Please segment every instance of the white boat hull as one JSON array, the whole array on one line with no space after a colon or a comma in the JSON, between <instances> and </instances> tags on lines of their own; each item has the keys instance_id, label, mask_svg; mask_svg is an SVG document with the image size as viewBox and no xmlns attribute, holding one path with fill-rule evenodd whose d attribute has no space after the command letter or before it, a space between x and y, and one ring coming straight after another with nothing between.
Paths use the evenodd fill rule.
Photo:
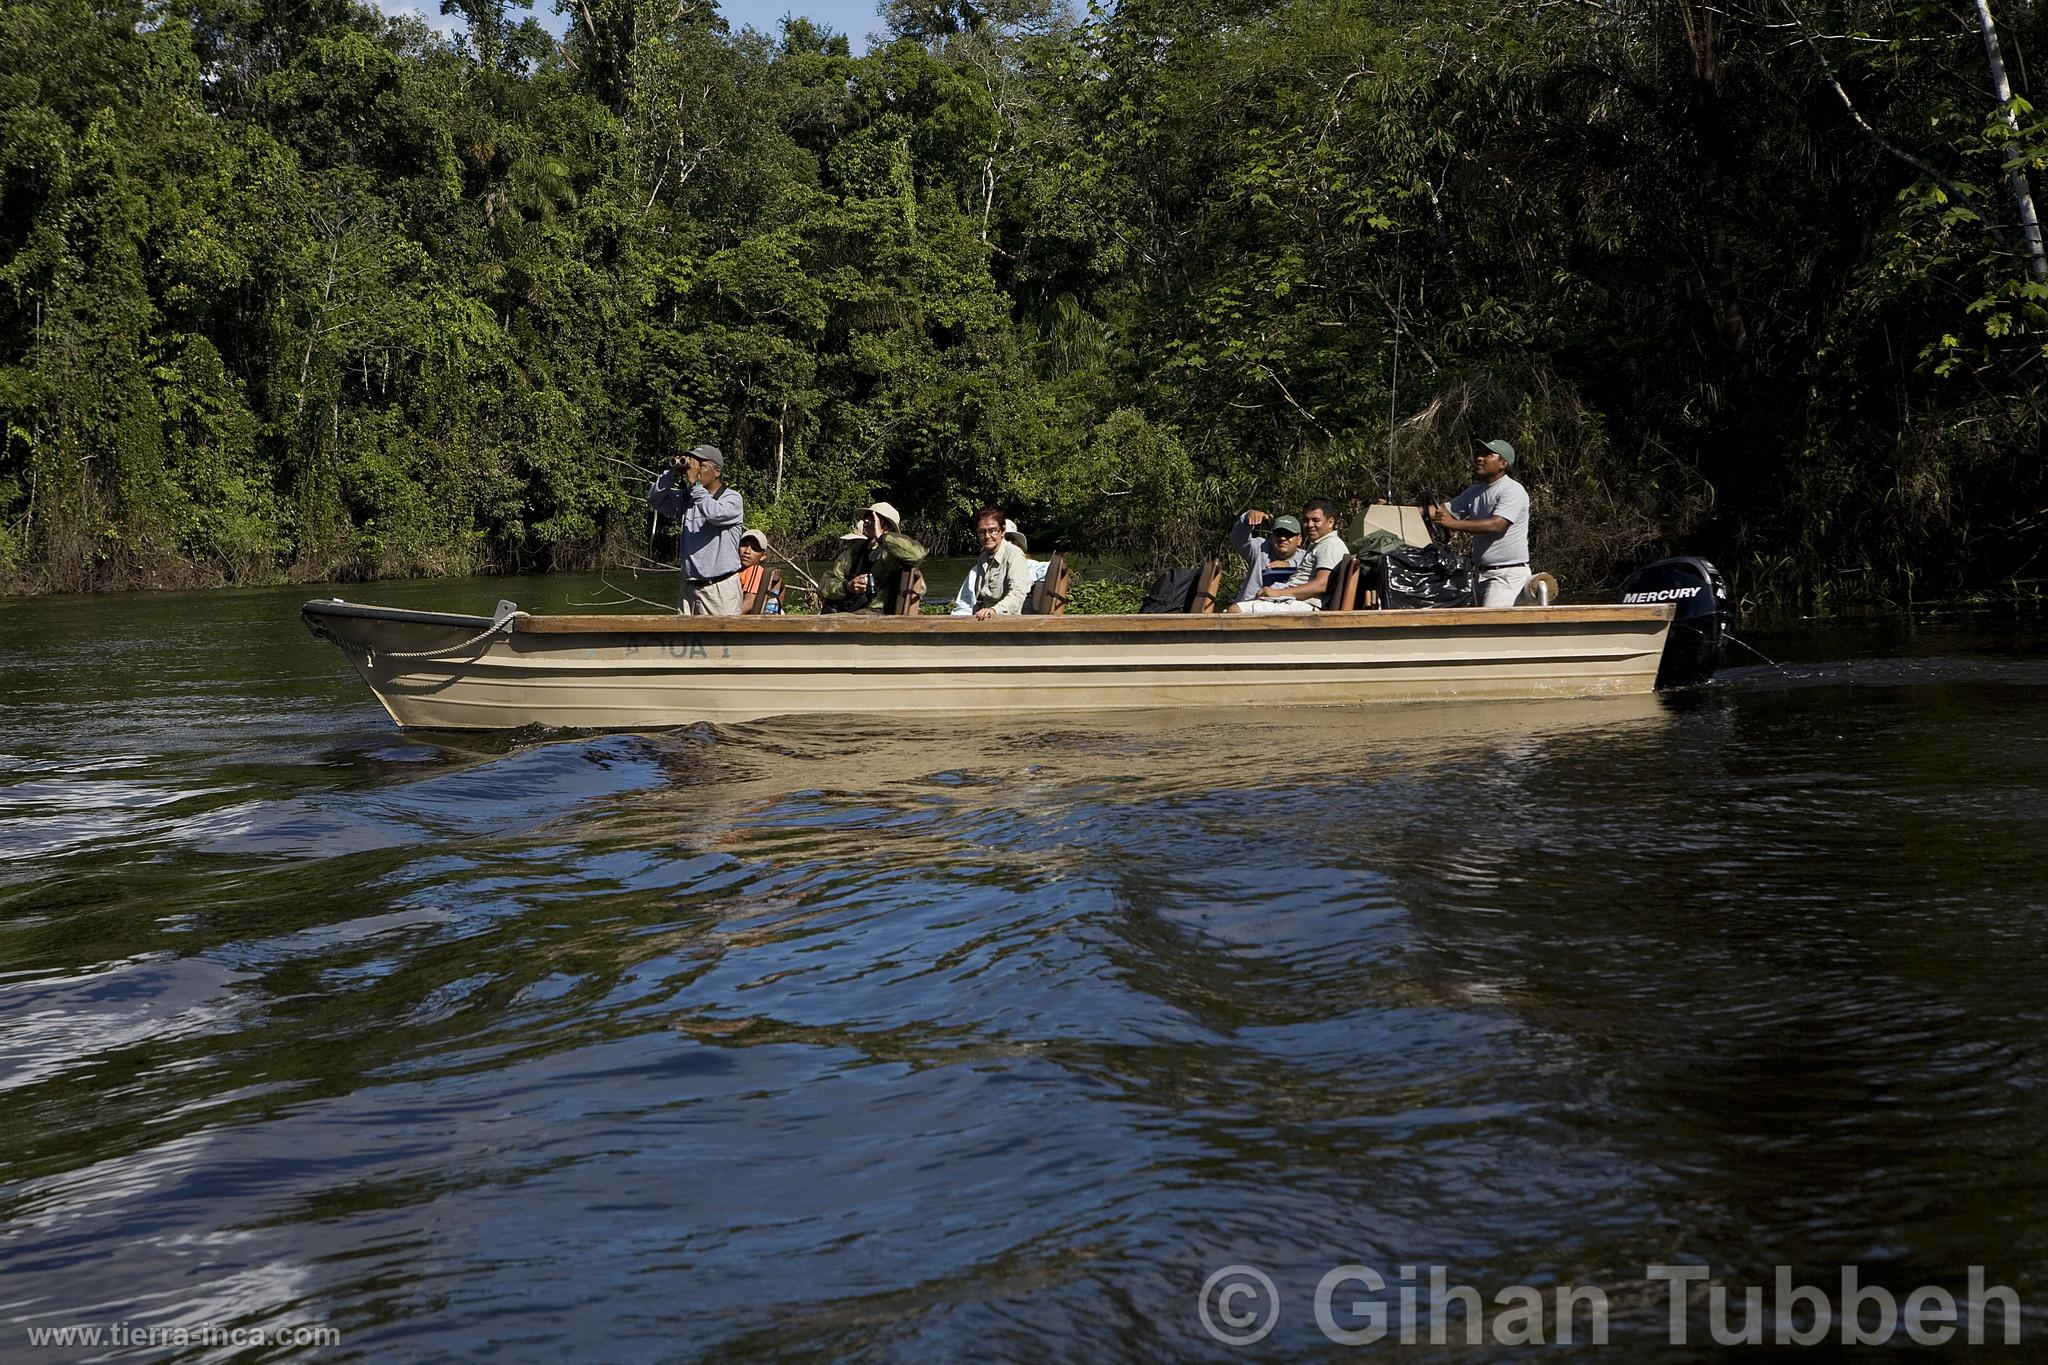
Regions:
<instances>
[{"instance_id":1,"label":"white boat hull","mask_svg":"<svg viewBox=\"0 0 2048 1365\"><path fill-rule=\"evenodd\" d=\"M1650 692L1673 615L1669 605L1370 611L1283 616L1071 616L1003 618L986 623L957 618L816 617L518 616L493 633L489 618L375 608L336 600L308 603L303 614L313 630L341 646L394 720L401 726L454 729L567 728L638 729L816 713L1001 713L1259 705L1334 705L1384 701L1503 700Z\"/></svg>"}]
</instances>

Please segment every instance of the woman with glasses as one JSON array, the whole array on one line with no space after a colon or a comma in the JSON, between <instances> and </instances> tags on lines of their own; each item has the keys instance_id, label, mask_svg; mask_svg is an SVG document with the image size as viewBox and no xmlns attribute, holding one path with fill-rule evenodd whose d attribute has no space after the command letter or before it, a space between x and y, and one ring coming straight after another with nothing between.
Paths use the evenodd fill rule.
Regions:
<instances>
[{"instance_id":1,"label":"woman with glasses","mask_svg":"<svg viewBox=\"0 0 2048 1365\"><path fill-rule=\"evenodd\" d=\"M987 620L994 616L1021 614L1033 581L1031 566L1024 551L1006 536L1006 523L1002 512L992 507L983 507L974 516L974 534L981 553L969 572L969 581L975 585L973 617L977 620Z\"/></svg>"}]
</instances>

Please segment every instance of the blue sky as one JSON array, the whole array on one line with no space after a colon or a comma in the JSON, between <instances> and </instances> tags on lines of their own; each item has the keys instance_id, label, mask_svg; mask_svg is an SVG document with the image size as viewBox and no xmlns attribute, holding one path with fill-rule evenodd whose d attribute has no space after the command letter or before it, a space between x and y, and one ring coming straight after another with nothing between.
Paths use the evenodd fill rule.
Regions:
<instances>
[{"instance_id":1,"label":"blue sky","mask_svg":"<svg viewBox=\"0 0 2048 1365\"><path fill-rule=\"evenodd\" d=\"M720 0L720 11L735 31L750 26L772 33L779 31L781 20L786 14L801 14L848 36L855 54L865 52L867 35L882 28L877 0ZM368 0L387 13L416 15L437 31L452 32L460 27L458 19L439 13L439 0ZM565 20L554 12L552 0L535 0L532 13L550 32L562 33Z\"/></svg>"}]
</instances>

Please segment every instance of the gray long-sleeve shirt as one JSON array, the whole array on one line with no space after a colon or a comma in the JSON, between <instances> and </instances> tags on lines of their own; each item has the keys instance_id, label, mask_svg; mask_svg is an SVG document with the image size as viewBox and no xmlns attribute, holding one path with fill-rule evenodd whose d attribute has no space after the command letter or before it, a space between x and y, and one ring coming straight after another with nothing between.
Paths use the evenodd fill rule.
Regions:
<instances>
[{"instance_id":1,"label":"gray long-sleeve shirt","mask_svg":"<svg viewBox=\"0 0 2048 1365\"><path fill-rule=\"evenodd\" d=\"M715 497L701 485L681 485L681 472L673 469L662 472L646 495L649 505L657 512L680 522L680 561L685 577L693 582L720 579L740 569L739 542L744 516L743 500L737 490L726 486Z\"/></svg>"},{"instance_id":2,"label":"gray long-sleeve shirt","mask_svg":"<svg viewBox=\"0 0 2048 1365\"><path fill-rule=\"evenodd\" d=\"M1229 543L1246 562L1247 571L1236 601L1242 602L1254 599L1263 586L1278 586L1288 581L1300 559L1300 550L1278 562L1270 559L1270 543L1266 536L1258 534L1242 514L1229 532Z\"/></svg>"}]
</instances>

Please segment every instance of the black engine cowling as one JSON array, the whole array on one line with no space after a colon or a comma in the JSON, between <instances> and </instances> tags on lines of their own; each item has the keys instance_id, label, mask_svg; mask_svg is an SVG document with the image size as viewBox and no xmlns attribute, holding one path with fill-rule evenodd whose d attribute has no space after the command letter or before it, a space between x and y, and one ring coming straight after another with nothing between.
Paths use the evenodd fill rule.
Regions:
<instances>
[{"instance_id":1,"label":"black engine cowling","mask_svg":"<svg viewBox=\"0 0 2048 1365\"><path fill-rule=\"evenodd\" d=\"M1726 587L1721 574L1709 561L1695 557L1676 557L1656 561L1633 572L1622 586L1622 601L1626 604L1671 602L1676 605L1676 614L1667 638L1655 685L1661 689L1696 685L1709 680L1721 662L1729 611Z\"/></svg>"}]
</instances>

